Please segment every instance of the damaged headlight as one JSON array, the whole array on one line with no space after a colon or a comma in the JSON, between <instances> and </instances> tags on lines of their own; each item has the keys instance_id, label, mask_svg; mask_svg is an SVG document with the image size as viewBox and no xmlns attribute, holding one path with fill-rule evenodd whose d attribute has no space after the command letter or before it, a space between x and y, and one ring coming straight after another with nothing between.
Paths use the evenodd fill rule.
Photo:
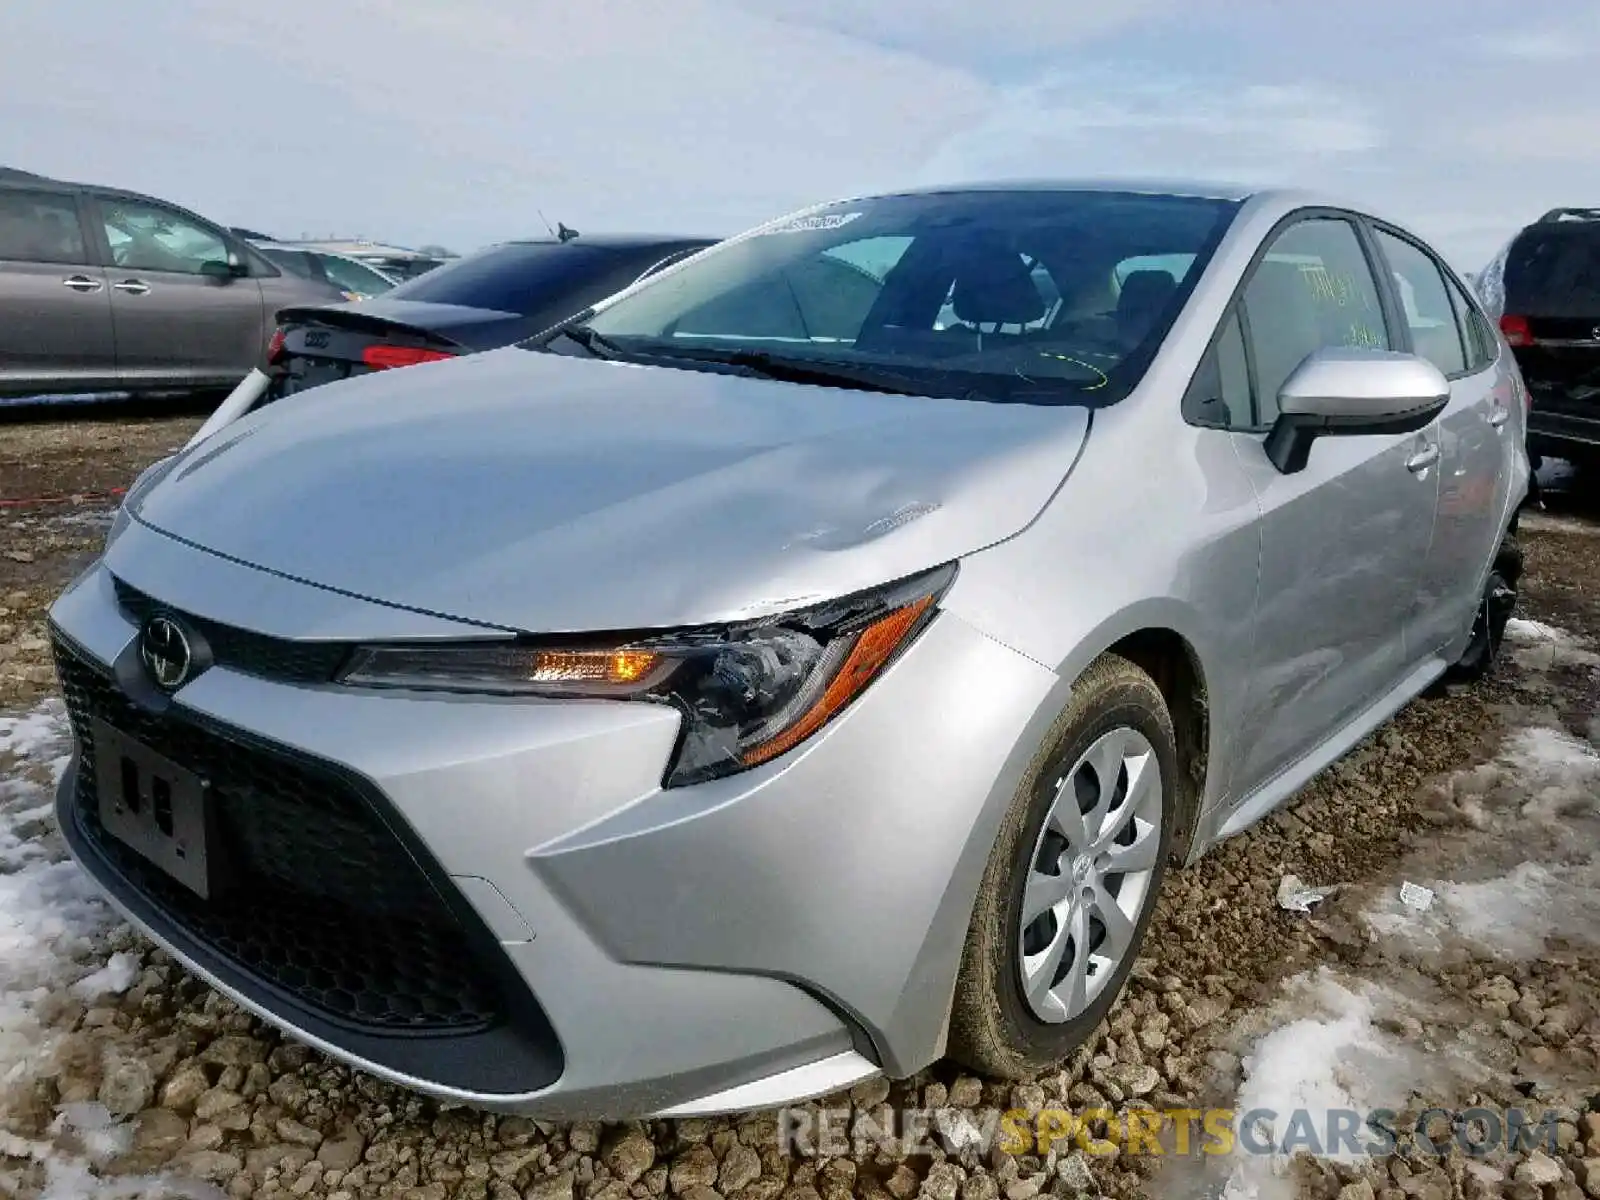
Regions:
<instances>
[{"instance_id":1,"label":"damaged headlight","mask_svg":"<svg viewBox=\"0 0 1600 1200\"><path fill-rule=\"evenodd\" d=\"M878 589L759 622L606 640L566 638L479 646L368 646L356 650L339 681L354 686L531 696L635 700L674 704L684 715L683 731L663 785L681 787L763 764L799 745L850 704L931 620L938 600L955 578L954 564Z\"/></svg>"}]
</instances>

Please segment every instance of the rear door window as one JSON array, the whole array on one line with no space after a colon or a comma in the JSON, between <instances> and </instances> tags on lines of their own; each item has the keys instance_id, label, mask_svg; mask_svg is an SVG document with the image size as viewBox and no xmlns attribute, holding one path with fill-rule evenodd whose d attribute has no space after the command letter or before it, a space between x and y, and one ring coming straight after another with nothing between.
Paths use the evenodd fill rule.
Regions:
<instances>
[{"instance_id":1,"label":"rear door window","mask_svg":"<svg viewBox=\"0 0 1600 1200\"><path fill-rule=\"evenodd\" d=\"M529 316L558 295L575 291L616 265L616 257L604 250L575 244L530 243L501 245L449 262L408 280L386 294L389 299L465 306Z\"/></svg>"},{"instance_id":2,"label":"rear door window","mask_svg":"<svg viewBox=\"0 0 1600 1200\"><path fill-rule=\"evenodd\" d=\"M1529 316L1583 319L1600 319L1600 222L1553 221L1530 227L1514 240L1507 253L1503 276L1504 312Z\"/></svg>"},{"instance_id":3,"label":"rear door window","mask_svg":"<svg viewBox=\"0 0 1600 1200\"><path fill-rule=\"evenodd\" d=\"M4 189L0 191L0 260L75 265L87 265L89 258L75 199L71 194Z\"/></svg>"},{"instance_id":4,"label":"rear door window","mask_svg":"<svg viewBox=\"0 0 1600 1200\"><path fill-rule=\"evenodd\" d=\"M1175 284L1183 281L1195 259L1195 254L1142 255L1128 258L1118 263L1113 273L1115 287L1119 292L1131 274L1142 271L1161 271L1171 276Z\"/></svg>"},{"instance_id":5,"label":"rear door window","mask_svg":"<svg viewBox=\"0 0 1600 1200\"><path fill-rule=\"evenodd\" d=\"M1446 274L1446 280L1458 323L1461 329L1468 358L1468 371L1476 372L1492 364L1497 355L1496 340L1485 316L1454 279Z\"/></svg>"},{"instance_id":6,"label":"rear door window","mask_svg":"<svg viewBox=\"0 0 1600 1200\"><path fill-rule=\"evenodd\" d=\"M1377 241L1391 272L1401 305L1402 315L1410 331L1414 353L1431 361L1447 377L1461 375L1468 367L1463 332L1458 326L1456 313L1448 292L1444 272L1432 256L1411 242L1379 228Z\"/></svg>"}]
</instances>

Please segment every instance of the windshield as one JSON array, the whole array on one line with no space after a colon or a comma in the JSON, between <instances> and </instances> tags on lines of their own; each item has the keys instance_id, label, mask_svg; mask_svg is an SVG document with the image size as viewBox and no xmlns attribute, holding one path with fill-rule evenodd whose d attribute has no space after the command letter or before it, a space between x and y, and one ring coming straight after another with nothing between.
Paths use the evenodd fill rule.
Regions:
<instances>
[{"instance_id":1,"label":"windshield","mask_svg":"<svg viewBox=\"0 0 1600 1200\"><path fill-rule=\"evenodd\" d=\"M761 354L809 363L890 370L942 394L968 387L988 398L1056 402L1106 402L1125 396L1139 380L1238 206L1233 201L1099 191L973 191L879 197L826 206L764 226L695 256L600 307L587 325L619 353L711 359Z\"/></svg>"}]
</instances>

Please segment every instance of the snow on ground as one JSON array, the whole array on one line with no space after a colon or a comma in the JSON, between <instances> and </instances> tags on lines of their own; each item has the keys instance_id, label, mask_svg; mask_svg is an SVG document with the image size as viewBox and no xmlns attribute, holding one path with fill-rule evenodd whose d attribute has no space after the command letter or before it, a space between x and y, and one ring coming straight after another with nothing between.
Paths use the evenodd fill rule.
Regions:
<instances>
[{"instance_id":1,"label":"snow on ground","mask_svg":"<svg viewBox=\"0 0 1600 1200\"><path fill-rule=\"evenodd\" d=\"M1362 1137L1330 1137L1329 1113L1365 1112L1382 1107L1398 1109L1425 1070L1424 1061L1378 1026L1379 1015L1405 1003L1399 996L1373 986L1347 983L1328 967L1292 979L1266 1017L1267 1031L1240 1057L1245 1079L1232 1103L1242 1127L1248 1120L1259 1146L1271 1145L1271 1155L1236 1154L1228 1160L1229 1171L1218 1192L1222 1200L1288 1200L1296 1194L1289 1163L1298 1146L1335 1161L1358 1162L1366 1159ZM1252 1112L1275 1115L1251 1119Z\"/></svg>"},{"instance_id":2,"label":"snow on ground","mask_svg":"<svg viewBox=\"0 0 1600 1200\"><path fill-rule=\"evenodd\" d=\"M1493 761L1453 777L1450 801L1470 832L1458 847L1447 837L1440 848L1442 868L1479 877L1414 879L1435 892L1434 904L1421 913L1403 904L1395 887L1383 892L1364 917L1375 937L1393 943L1403 953L1477 953L1511 960L1538 957L1554 937L1576 944L1600 945L1600 755L1591 745L1555 728L1535 726L1514 731ZM1479 844L1494 842L1489 854Z\"/></svg>"},{"instance_id":3,"label":"snow on ground","mask_svg":"<svg viewBox=\"0 0 1600 1200\"><path fill-rule=\"evenodd\" d=\"M53 824L52 790L69 761L70 732L63 704L54 698L19 716L0 716L0 1152L44 1164L48 1181L43 1200L142 1200L146 1197L217 1196L221 1193L166 1178L131 1176L100 1180L94 1168L126 1152L133 1135L132 1126L119 1122L98 1102L62 1104L47 1140L22 1138L7 1129L5 1093L48 1071L59 1034L48 1031L47 1011L67 993L87 1005L128 990L139 969L136 954L112 949L126 930L85 874L69 859ZM0 1169L0 1196L18 1186Z\"/></svg>"},{"instance_id":4,"label":"snow on ground","mask_svg":"<svg viewBox=\"0 0 1600 1200\"><path fill-rule=\"evenodd\" d=\"M1513 618L1507 625L1504 638L1519 666L1535 671L1547 671L1563 665L1582 667L1600 667L1600 654L1595 653L1589 641L1554 626L1531 620Z\"/></svg>"},{"instance_id":5,"label":"snow on ground","mask_svg":"<svg viewBox=\"0 0 1600 1200\"><path fill-rule=\"evenodd\" d=\"M1398 1112L1419 1099L1455 1106L1509 1070L1506 1047L1495 1047L1482 1031L1482 1013L1444 995L1439 974L1468 961L1487 965L1486 975L1549 955L1600 948L1600 750L1565 731L1538 723L1512 729L1490 762L1448 776L1435 799L1440 831L1401 863L1402 878L1353 902L1353 920L1371 948L1358 971L1325 965L1290 979L1273 1002L1241 1019L1232 1033L1242 1078L1230 1103L1242 1124L1253 1109L1279 1114L1275 1120L1251 1122L1268 1154L1235 1152L1170 1173L1164 1195L1201 1194L1226 1200L1290 1200L1300 1189L1290 1162L1297 1147L1329 1163L1371 1162L1359 1145L1330 1139L1330 1114L1387 1109ZM1559 628L1517 621L1519 643L1552 647L1569 662L1584 648ZM1400 900L1403 881L1432 890L1433 900L1422 909ZM1469 1168L1482 1179L1501 1178L1501 1166L1482 1161ZM1488 990L1505 981L1495 973ZM1519 990L1506 983L1513 1003Z\"/></svg>"}]
</instances>

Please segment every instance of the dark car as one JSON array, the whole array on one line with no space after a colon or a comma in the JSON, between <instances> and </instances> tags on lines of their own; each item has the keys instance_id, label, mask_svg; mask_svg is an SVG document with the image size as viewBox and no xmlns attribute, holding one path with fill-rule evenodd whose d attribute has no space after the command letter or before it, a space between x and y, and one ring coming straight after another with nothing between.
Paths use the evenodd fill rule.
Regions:
<instances>
[{"instance_id":1,"label":"dark car","mask_svg":"<svg viewBox=\"0 0 1600 1200\"><path fill-rule=\"evenodd\" d=\"M516 241L499 244L446 264L374 298L355 303L284 308L267 353L265 402L345 377L508 346L542 332L651 273L712 244L714 239L649 235L612 235Z\"/></svg>"},{"instance_id":2,"label":"dark car","mask_svg":"<svg viewBox=\"0 0 1600 1200\"><path fill-rule=\"evenodd\" d=\"M1491 311L1498 311L1499 325L1516 358L1531 399L1527 432L1529 453L1591 464L1600 463L1600 208L1560 208L1523 228L1477 282Z\"/></svg>"},{"instance_id":3,"label":"dark car","mask_svg":"<svg viewBox=\"0 0 1600 1200\"><path fill-rule=\"evenodd\" d=\"M279 309L288 305L326 302L343 296L333 285L288 275L231 231L163 200L119 189L63 182L15 170L0 171L0 396L21 396L97 392L166 392L231 387L259 362Z\"/></svg>"}]
</instances>

